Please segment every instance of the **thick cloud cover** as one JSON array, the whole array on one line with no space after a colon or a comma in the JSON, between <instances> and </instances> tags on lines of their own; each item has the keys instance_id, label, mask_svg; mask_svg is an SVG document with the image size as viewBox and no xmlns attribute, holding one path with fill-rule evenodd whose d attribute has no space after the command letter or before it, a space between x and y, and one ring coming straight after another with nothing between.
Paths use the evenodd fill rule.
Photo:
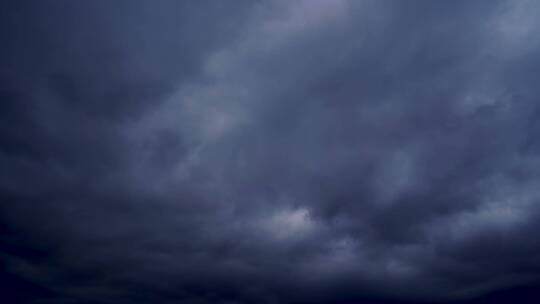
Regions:
<instances>
[{"instance_id":1,"label":"thick cloud cover","mask_svg":"<svg viewBox=\"0 0 540 304\"><path fill-rule=\"evenodd\" d=\"M0 283L9 302L48 303L361 303L362 299L375 298L399 301L465 301L498 290L536 283L540 273L540 245L537 234L540 224L540 143L536 140L540 130L540 56L540 3L533 1L169 1L13 1L1 4L0 53Z\"/></svg>"}]
</instances>

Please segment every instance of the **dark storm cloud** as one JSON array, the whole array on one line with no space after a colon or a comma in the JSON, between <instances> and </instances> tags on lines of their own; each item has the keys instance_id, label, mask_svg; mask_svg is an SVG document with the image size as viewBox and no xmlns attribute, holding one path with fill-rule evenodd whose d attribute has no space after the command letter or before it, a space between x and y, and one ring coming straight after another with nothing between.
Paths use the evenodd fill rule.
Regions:
<instances>
[{"instance_id":1,"label":"dark storm cloud","mask_svg":"<svg viewBox=\"0 0 540 304\"><path fill-rule=\"evenodd\" d=\"M309 1L285 2L170 2L40 1L3 4L1 37L0 174L1 223L0 245L3 270L0 280L11 292L12 301L39 303L346 303L381 297L400 301L465 299L496 290L536 282L540 271L539 246L534 233L540 224L537 131L539 91L534 80L539 76L537 6L534 2L464 1Z\"/></svg>"}]
</instances>

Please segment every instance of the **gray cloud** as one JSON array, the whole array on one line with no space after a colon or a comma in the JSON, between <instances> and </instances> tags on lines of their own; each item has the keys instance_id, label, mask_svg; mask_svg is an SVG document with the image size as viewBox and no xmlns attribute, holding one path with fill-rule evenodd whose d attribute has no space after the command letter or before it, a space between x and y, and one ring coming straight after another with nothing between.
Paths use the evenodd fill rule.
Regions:
<instances>
[{"instance_id":1,"label":"gray cloud","mask_svg":"<svg viewBox=\"0 0 540 304\"><path fill-rule=\"evenodd\" d=\"M113 2L96 1L87 3L53 2L3 4L2 32L0 130L0 186L2 280L36 294L13 293L14 299L31 303L339 303L378 298L398 301L467 299L495 290L537 282L540 263L535 232L539 222L537 121L538 27L535 16L539 5L530 1L413 1L316 1L284 2Z\"/></svg>"}]
</instances>

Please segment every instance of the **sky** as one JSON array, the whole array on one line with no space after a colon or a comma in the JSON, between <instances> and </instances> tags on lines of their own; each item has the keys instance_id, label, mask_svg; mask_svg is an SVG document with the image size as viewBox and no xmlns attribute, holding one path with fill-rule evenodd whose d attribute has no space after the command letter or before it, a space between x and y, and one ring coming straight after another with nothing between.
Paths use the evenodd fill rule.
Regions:
<instances>
[{"instance_id":1,"label":"sky","mask_svg":"<svg viewBox=\"0 0 540 304\"><path fill-rule=\"evenodd\" d=\"M532 0L433 0L389 1L385 0L117 1L20 0L0 3L0 302L39 304L177 304L263 304L538 303L540 299L540 124L540 2Z\"/></svg>"}]
</instances>

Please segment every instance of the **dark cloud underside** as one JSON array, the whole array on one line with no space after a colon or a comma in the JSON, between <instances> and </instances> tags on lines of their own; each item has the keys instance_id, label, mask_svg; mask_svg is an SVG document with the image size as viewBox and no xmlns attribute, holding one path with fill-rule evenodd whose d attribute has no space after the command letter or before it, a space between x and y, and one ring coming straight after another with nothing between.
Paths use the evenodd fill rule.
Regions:
<instances>
[{"instance_id":1,"label":"dark cloud underside","mask_svg":"<svg viewBox=\"0 0 540 304\"><path fill-rule=\"evenodd\" d=\"M540 5L534 1L165 1L15 1L0 4L0 296L14 303L371 303L410 303L416 301L442 301L450 303L499 303L532 301L540 273L540 245L536 232L540 227L540 159L539 128L540 28L537 19Z\"/></svg>"}]
</instances>

